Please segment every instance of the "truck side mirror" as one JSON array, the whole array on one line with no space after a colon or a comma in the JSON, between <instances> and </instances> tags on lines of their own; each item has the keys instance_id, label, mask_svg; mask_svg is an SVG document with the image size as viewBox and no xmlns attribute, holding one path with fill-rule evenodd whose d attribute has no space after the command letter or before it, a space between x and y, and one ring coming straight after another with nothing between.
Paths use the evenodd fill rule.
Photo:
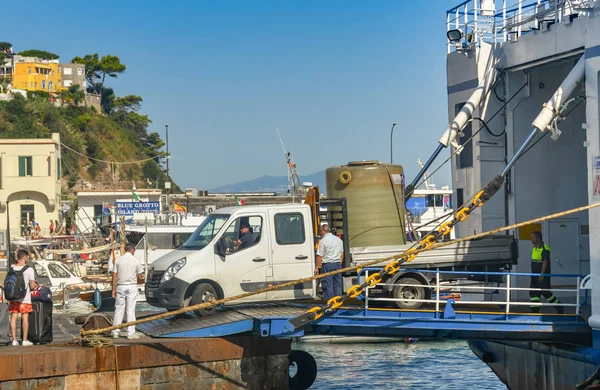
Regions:
<instances>
[{"instance_id":1,"label":"truck side mirror","mask_svg":"<svg viewBox=\"0 0 600 390\"><path fill-rule=\"evenodd\" d=\"M225 257L226 256L224 248L222 246L220 241L218 241L214 246L214 253L219 256L221 257Z\"/></svg>"}]
</instances>

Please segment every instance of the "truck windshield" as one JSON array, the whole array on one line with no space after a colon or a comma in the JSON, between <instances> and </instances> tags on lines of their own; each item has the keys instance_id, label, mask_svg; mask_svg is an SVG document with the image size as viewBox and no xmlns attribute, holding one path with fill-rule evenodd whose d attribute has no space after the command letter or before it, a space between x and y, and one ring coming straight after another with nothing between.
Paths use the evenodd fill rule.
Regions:
<instances>
[{"instance_id":1,"label":"truck windshield","mask_svg":"<svg viewBox=\"0 0 600 390\"><path fill-rule=\"evenodd\" d=\"M225 222L229 219L229 215L217 215L211 214L201 224L184 244L180 249L195 250L200 250L207 246L223 226Z\"/></svg>"}]
</instances>

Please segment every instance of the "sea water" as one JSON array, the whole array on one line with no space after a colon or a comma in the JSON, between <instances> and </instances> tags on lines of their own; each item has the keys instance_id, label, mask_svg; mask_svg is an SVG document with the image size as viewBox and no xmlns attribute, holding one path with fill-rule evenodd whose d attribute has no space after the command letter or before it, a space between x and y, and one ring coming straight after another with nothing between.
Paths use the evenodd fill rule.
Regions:
<instances>
[{"instance_id":1,"label":"sea water","mask_svg":"<svg viewBox=\"0 0 600 390\"><path fill-rule=\"evenodd\" d=\"M496 376L488 366L477 358L464 341L418 341L414 343L358 344L294 343L291 347L309 352L315 359L318 369L317 379L311 388L316 389L483 389L503 389L507 388Z\"/></svg>"}]
</instances>

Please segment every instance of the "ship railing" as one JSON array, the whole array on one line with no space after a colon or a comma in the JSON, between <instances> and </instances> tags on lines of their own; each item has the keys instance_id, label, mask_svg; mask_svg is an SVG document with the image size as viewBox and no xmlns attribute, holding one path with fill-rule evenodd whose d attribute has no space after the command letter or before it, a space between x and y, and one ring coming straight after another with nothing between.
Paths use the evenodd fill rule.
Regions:
<instances>
[{"instance_id":1,"label":"ship railing","mask_svg":"<svg viewBox=\"0 0 600 390\"><path fill-rule=\"evenodd\" d=\"M410 221L413 223L421 223L421 214L411 214L410 217Z\"/></svg>"},{"instance_id":2,"label":"ship railing","mask_svg":"<svg viewBox=\"0 0 600 390\"><path fill-rule=\"evenodd\" d=\"M538 30L556 23L560 23L566 20L571 21L580 15L587 15L592 6L593 0L504 0L500 1L490 0L467 0L446 11L446 31L459 30L463 33L460 41L448 42L448 54L460 48L464 49L473 45L477 46L481 41L496 44L517 40L522 35L528 32Z\"/></svg>"},{"instance_id":3,"label":"ship railing","mask_svg":"<svg viewBox=\"0 0 600 390\"><path fill-rule=\"evenodd\" d=\"M587 283L589 276L574 274L551 274L508 272L488 272L429 270L402 269L398 272L406 272L412 274L434 274L432 279L435 283L431 285L403 283L381 283L365 289L361 297L364 301L365 310L369 308L370 303L377 302L400 302L405 303L418 302L435 306L435 312L440 313L440 306L445 304L449 298L454 298L454 305L472 306L477 305L502 305L506 316L513 314L510 310L516 307L546 307L573 307L577 318L579 317L581 307L587 304L588 298L588 290ZM431 294L424 294L423 298L408 298L404 296L400 298L394 298L384 294L374 293L374 289L380 289L384 287L393 289L397 287L413 287L413 294L417 288L423 291L430 290ZM515 296L519 292L525 291L529 292L536 291L542 292L547 290L559 295L559 303L544 302L544 297L539 301L519 301ZM550 289L530 287L529 282L531 278L540 276L549 277L556 282L556 278L565 278L574 284L552 285ZM501 301L491 300L463 299L462 295L499 295L502 290L506 295ZM369 278L369 273L380 271L384 268L369 267L360 270L358 274L358 283L362 283L361 279ZM460 284L466 281L473 281L472 277L489 280L479 281L475 284ZM519 281L527 279L527 287L519 287ZM571 302L561 301L565 298L563 294L568 294ZM432 298L425 298L428 295Z\"/></svg>"}]
</instances>

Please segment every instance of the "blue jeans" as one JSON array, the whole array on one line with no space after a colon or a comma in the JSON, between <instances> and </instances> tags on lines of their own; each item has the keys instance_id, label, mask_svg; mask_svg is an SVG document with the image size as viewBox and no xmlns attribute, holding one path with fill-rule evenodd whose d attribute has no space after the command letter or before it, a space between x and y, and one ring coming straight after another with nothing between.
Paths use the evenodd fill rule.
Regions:
<instances>
[{"instance_id":1,"label":"blue jeans","mask_svg":"<svg viewBox=\"0 0 600 390\"><path fill-rule=\"evenodd\" d=\"M325 301L329 301L332 297L342 295L342 279L341 274L337 274L332 276L328 276L322 279L321 280L321 284ZM332 263L322 263L322 272L325 273L338 270L342 267L340 262L334 262Z\"/></svg>"}]
</instances>

